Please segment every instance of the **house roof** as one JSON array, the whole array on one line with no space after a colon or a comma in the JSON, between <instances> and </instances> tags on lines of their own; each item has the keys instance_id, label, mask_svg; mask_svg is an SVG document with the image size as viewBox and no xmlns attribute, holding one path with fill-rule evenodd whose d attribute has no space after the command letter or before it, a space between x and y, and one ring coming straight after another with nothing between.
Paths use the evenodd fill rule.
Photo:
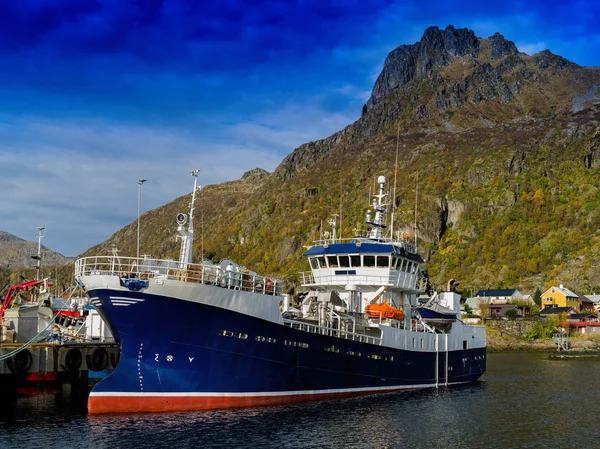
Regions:
<instances>
[{"instance_id":1,"label":"house roof","mask_svg":"<svg viewBox=\"0 0 600 449\"><path fill-rule=\"evenodd\" d=\"M591 313L589 314L573 314L568 316L569 320L575 320L580 321L586 318L590 318L591 317L596 318L597 316L597 314Z\"/></svg>"},{"instance_id":2,"label":"house roof","mask_svg":"<svg viewBox=\"0 0 600 449\"><path fill-rule=\"evenodd\" d=\"M528 306L522 306L514 304L491 304L489 309L524 309L530 307Z\"/></svg>"},{"instance_id":3,"label":"house roof","mask_svg":"<svg viewBox=\"0 0 600 449\"><path fill-rule=\"evenodd\" d=\"M544 292L543 297L547 293L553 289L559 292L566 297L576 298L580 299L585 302L590 301L585 296L577 293L564 287L564 286L554 286Z\"/></svg>"},{"instance_id":4,"label":"house roof","mask_svg":"<svg viewBox=\"0 0 600 449\"><path fill-rule=\"evenodd\" d=\"M575 309L572 307L559 307L547 306L541 311L540 312L540 316L544 315L559 314L563 312L567 313L571 312L575 312Z\"/></svg>"},{"instance_id":5,"label":"house roof","mask_svg":"<svg viewBox=\"0 0 600 449\"><path fill-rule=\"evenodd\" d=\"M499 289L495 290L480 290L476 293L475 297L509 297L513 295L517 290L515 289Z\"/></svg>"},{"instance_id":6,"label":"house roof","mask_svg":"<svg viewBox=\"0 0 600 449\"><path fill-rule=\"evenodd\" d=\"M592 294L590 295L586 295L587 298L594 303L600 302L600 295L596 294Z\"/></svg>"},{"instance_id":7,"label":"house roof","mask_svg":"<svg viewBox=\"0 0 600 449\"><path fill-rule=\"evenodd\" d=\"M575 291L576 290L569 290L578 297L582 302L593 303L587 296Z\"/></svg>"}]
</instances>

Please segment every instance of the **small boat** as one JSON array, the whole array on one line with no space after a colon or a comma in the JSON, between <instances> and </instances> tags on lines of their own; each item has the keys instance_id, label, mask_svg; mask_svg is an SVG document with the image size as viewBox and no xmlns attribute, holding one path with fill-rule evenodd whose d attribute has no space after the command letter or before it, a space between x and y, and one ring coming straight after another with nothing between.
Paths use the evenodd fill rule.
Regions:
<instances>
[{"instance_id":1,"label":"small boat","mask_svg":"<svg viewBox=\"0 0 600 449\"><path fill-rule=\"evenodd\" d=\"M441 298L435 293L432 298L423 306L417 307L416 312L421 318L423 321L428 322L449 323L455 321L459 318L459 313L452 308L440 303Z\"/></svg>"}]
</instances>

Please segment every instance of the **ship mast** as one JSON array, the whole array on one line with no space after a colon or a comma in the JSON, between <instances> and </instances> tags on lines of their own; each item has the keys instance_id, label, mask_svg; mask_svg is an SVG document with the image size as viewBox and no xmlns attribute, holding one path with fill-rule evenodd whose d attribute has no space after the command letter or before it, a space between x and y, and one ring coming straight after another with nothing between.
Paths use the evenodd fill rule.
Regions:
<instances>
[{"instance_id":1,"label":"ship mast","mask_svg":"<svg viewBox=\"0 0 600 449\"><path fill-rule=\"evenodd\" d=\"M44 234L45 227L37 227L38 231L38 233L34 236L38 238L38 244L37 255L35 256L30 256L37 261L36 264L36 281L40 281L41 259L41 239L46 237L45 236L45 232Z\"/></svg>"},{"instance_id":2,"label":"ship mast","mask_svg":"<svg viewBox=\"0 0 600 449\"><path fill-rule=\"evenodd\" d=\"M378 176L379 189L379 193L373 196L377 199L373 201L373 208L375 212L375 217L371 222L371 217L369 212L367 213L366 224L370 227L369 238L377 240L381 239L383 235L382 229L386 227L383 223L384 219L385 205L383 200L388 195L385 193L385 186L386 180L384 176Z\"/></svg>"},{"instance_id":3,"label":"ship mast","mask_svg":"<svg viewBox=\"0 0 600 449\"><path fill-rule=\"evenodd\" d=\"M179 237L182 241L179 263L180 263L180 269L186 269L188 264L192 262L193 232L193 215L196 191L201 187L197 187L197 181L199 170L192 170L191 174L194 178L194 185L190 207L189 217L185 214L181 213L177 215L177 218ZM186 229L186 223L188 224Z\"/></svg>"}]
</instances>

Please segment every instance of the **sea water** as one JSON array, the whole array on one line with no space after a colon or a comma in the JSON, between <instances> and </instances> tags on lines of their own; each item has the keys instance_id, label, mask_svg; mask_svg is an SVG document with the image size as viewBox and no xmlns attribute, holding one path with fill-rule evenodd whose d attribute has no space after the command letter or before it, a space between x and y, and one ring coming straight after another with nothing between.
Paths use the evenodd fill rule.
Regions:
<instances>
[{"instance_id":1,"label":"sea water","mask_svg":"<svg viewBox=\"0 0 600 449\"><path fill-rule=\"evenodd\" d=\"M84 403L63 402L61 395L41 390L12 402L0 397L0 447L39 448L345 448L600 448L599 420L600 388L600 360L552 360L546 353L488 354L488 370L480 382L465 386L411 391L358 398L284 406L235 410L149 414L107 415L86 416Z\"/></svg>"}]
</instances>

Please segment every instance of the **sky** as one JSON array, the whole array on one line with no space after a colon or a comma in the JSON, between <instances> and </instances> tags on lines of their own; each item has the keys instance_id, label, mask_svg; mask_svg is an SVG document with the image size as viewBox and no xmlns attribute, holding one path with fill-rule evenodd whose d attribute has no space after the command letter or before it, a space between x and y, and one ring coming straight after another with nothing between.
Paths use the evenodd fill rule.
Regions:
<instances>
[{"instance_id":1,"label":"sky","mask_svg":"<svg viewBox=\"0 0 600 449\"><path fill-rule=\"evenodd\" d=\"M76 256L137 219L138 179L147 178L141 189L141 212L162 206L191 191L194 183L189 170L200 169L199 184L204 185L237 179L256 166L272 172L287 154L303 143L326 137L358 119L387 54L399 45L416 43L428 26L470 28L481 38L499 32L529 55L548 49L578 64L600 66L600 0L555 1L547 0L464 1L459 4L445 0L282 0L278 1L182 0L2 0L0 8L0 229L32 242L38 226L46 226L45 246L66 256Z\"/></svg>"}]
</instances>

